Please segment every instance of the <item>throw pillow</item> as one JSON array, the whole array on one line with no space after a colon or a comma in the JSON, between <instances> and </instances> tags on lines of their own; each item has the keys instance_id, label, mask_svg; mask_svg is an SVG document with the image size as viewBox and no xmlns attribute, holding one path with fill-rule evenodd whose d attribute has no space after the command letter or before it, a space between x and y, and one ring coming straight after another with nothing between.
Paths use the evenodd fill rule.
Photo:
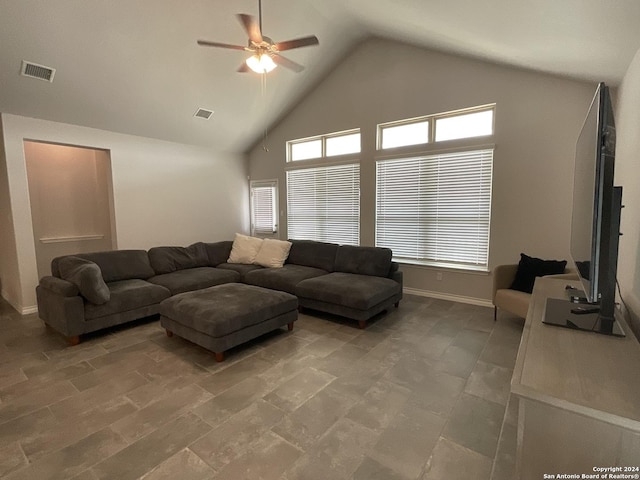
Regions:
<instances>
[{"instance_id":1,"label":"throw pillow","mask_svg":"<svg viewBox=\"0 0 640 480\"><path fill-rule=\"evenodd\" d=\"M253 263L265 267L278 268L282 268L289 254L292 243L287 241L283 241L274 239L264 239L260 249Z\"/></svg>"},{"instance_id":2,"label":"throw pillow","mask_svg":"<svg viewBox=\"0 0 640 480\"><path fill-rule=\"evenodd\" d=\"M259 251L263 241L262 239L248 236L236 233L230 255L227 261L229 263L252 264L254 261Z\"/></svg>"},{"instance_id":3,"label":"throw pillow","mask_svg":"<svg viewBox=\"0 0 640 480\"><path fill-rule=\"evenodd\" d=\"M536 277L564 273L567 262L566 260L559 261L557 260L545 260L533 257L530 257L521 252L521 257L516 274L516 276L510 288L511 289L528 293L532 292Z\"/></svg>"},{"instance_id":4,"label":"throw pillow","mask_svg":"<svg viewBox=\"0 0 640 480\"><path fill-rule=\"evenodd\" d=\"M61 278L70 282L77 286L80 294L90 302L97 305L103 304L110 300L110 291L103 278L100 267L96 263L74 256L68 256L61 259L58 264Z\"/></svg>"}]
</instances>

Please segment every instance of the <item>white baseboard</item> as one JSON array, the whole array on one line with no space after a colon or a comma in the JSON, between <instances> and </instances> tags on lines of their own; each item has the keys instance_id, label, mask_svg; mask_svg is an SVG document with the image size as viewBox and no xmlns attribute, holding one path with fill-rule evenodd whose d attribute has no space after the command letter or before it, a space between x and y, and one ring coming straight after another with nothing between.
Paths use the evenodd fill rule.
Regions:
<instances>
[{"instance_id":1,"label":"white baseboard","mask_svg":"<svg viewBox=\"0 0 640 480\"><path fill-rule=\"evenodd\" d=\"M18 303L12 300L6 291L2 291L0 294L4 300L12 306L16 311L22 315L26 315L30 314L37 313L38 309L36 305L24 307Z\"/></svg>"},{"instance_id":2,"label":"white baseboard","mask_svg":"<svg viewBox=\"0 0 640 480\"><path fill-rule=\"evenodd\" d=\"M420 296L433 298L474 305L493 308L493 304L490 300L445 293L405 287L403 289L403 293Z\"/></svg>"}]
</instances>

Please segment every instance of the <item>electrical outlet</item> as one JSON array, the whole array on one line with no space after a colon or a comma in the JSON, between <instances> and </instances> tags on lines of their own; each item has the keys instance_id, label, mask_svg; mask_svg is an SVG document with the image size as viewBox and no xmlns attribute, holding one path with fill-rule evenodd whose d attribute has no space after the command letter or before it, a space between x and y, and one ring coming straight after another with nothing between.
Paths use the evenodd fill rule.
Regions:
<instances>
[{"instance_id":1,"label":"electrical outlet","mask_svg":"<svg viewBox=\"0 0 640 480\"><path fill-rule=\"evenodd\" d=\"M437 281L441 281L443 277L443 276L442 272L437 272L436 275L436 279Z\"/></svg>"}]
</instances>

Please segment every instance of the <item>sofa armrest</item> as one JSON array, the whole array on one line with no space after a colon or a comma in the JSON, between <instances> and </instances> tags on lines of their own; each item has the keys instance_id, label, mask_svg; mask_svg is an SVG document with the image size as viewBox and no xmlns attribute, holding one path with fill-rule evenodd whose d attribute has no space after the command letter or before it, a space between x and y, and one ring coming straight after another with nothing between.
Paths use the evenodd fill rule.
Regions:
<instances>
[{"instance_id":1,"label":"sofa armrest","mask_svg":"<svg viewBox=\"0 0 640 480\"><path fill-rule=\"evenodd\" d=\"M510 264L506 265L500 265L495 267L493 273L493 278L492 301L494 301L497 290L504 289L508 289L512 284L517 272L518 266L517 264Z\"/></svg>"},{"instance_id":2,"label":"sofa armrest","mask_svg":"<svg viewBox=\"0 0 640 480\"><path fill-rule=\"evenodd\" d=\"M399 283L401 287L401 291L402 291L403 281L403 275L402 271L398 270L395 270L389 277Z\"/></svg>"},{"instance_id":3,"label":"sofa armrest","mask_svg":"<svg viewBox=\"0 0 640 480\"><path fill-rule=\"evenodd\" d=\"M60 278L52 276L46 276L41 278L39 284L42 287L56 294L60 295L64 297L73 297L80 294L77 286L72 283Z\"/></svg>"},{"instance_id":4,"label":"sofa armrest","mask_svg":"<svg viewBox=\"0 0 640 480\"><path fill-rule=\"evenodd\" d=\"M79 295L68 296L57 292L53 289L47 288L43 285L49 284L49 280L44 284L41 282L36 288L36 294L38 309L38 315L45 323L64 335L68 337L73 337L85 333L86 324L84 314L84 299ZM64 288L61 290L66 293L70 293L70 289ZM62 285L55 281L52 284Z\"/></svg>"}]
</instances>

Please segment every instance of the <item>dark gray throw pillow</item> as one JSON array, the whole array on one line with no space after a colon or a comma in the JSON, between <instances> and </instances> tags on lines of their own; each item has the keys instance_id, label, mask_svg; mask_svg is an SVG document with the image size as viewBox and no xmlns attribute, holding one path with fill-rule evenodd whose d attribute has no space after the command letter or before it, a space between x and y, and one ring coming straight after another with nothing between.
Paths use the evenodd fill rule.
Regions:
<instances>
[{"instance_id":1,"label":"dark gray throw pillow","mask_svg":"<svg viewBox=\"0 0 640 480\"><path fill-rule=\"evenodd\" d=\"M528 293L532 293L536 277L564 273L567 262L566 260L559 261L557 260L545 260L538 258L530 257L521 252L521 257L516 274L516 276L510 288L511 289Z\"/></svg>"},{"instance_id":2,"label":"dark gray throw pillow","mask_svg":"<svg viewBox=\"0 0 640 480\"><path fill-rule=\"evenodd\" d=\"M82 296L92 303L98 305L103 304L110 300L110 291L103 278L100 268L96 263L74 256L68 256L60 259L58 265L61 278L70 282L77 286Z\"/></svg>"}]
</instances>

